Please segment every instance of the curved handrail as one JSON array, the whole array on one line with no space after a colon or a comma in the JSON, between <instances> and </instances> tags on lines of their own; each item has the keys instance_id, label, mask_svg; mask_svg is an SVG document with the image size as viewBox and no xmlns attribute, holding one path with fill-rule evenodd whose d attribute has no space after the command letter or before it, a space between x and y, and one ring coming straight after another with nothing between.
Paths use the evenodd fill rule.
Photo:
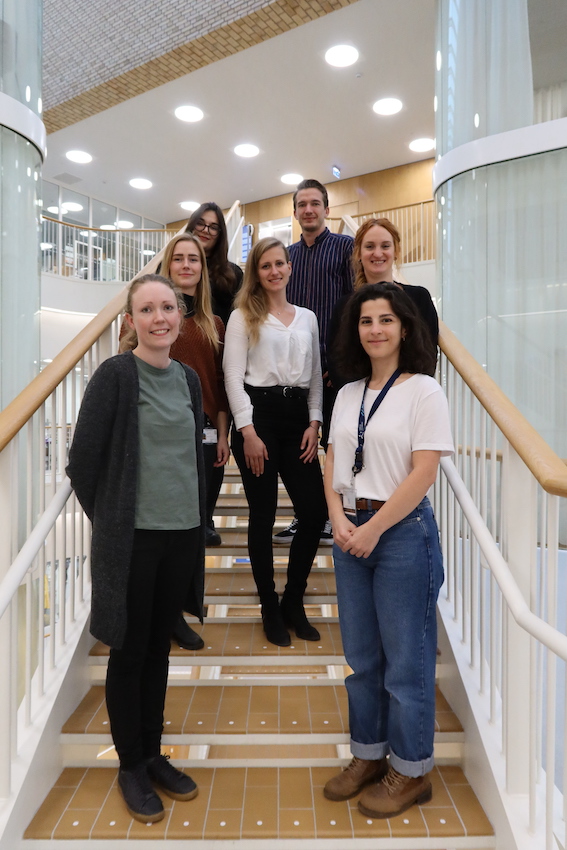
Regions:
<instances>
[{"instance_id":1,"label":"curved handrail","mask_svg":"<svg viewBox=\"0 0 567 850\"><path fill-rule=\"evenodd\" d=\"M440 465L460 505L478 544L512 614L518 625L562 659L567 661L567 637L531 611L507 564L451 459L446 457L441 459Z\"/></svg>"},{"instance_id":2,"label":"curved handrail","mask_svg":"<svg viewBox=\"0 0 567 850\"><path fill-rule=\"evenodd\" d=\"M231 206L228 212L225 217L225 222L227 226L232 217L240 207L240 201L236 200Z\"/></svg>"},{"instance_id":3,"label":"curved handrail","mask_svg":"<svg viewBox=\"0 0 567 850\"><path fill-rule=\"evenodd\" d=\"M0 452L6 446L92 346L106 329L110 326L124 308L127 284L46 367L0 413ZM166 245L143 267L136 277L155 272L162 259ZM184 226L175 235L185 232Z\"/></svg>"},{"instance_id":4,"label":"curved handrail","mask_svg":"<svg viewBox=\"0 0 567 850\"><path fill-rule=\"evenodd\" d=\"M546 492L563 497L567 496L567 471L563 462L468 351L444 323L440 320L439 346L470 389L495 422L514 449Z\"/></svg>"},{"instance_id":5,"label":"curved handrail","mask_svg":"<svg viewBox=\"0 0 567 850\"><path fill-rule=\"evenodd\" d=\"M85 225L81 225L57 219L41 214L41 220L50 222L81 230L85 230L103 234L124 233L173 233L175 232L166 228L127 228L115 227L111 230L104 228L98 228Z\"/></svg>"}]
</instances>

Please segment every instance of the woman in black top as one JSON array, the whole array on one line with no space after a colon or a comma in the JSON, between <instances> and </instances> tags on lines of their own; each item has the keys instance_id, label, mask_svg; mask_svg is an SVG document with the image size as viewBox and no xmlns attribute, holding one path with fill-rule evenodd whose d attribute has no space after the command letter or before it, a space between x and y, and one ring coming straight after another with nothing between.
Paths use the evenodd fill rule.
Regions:
<instances>
[{"instance_id":1,"label":"woman in black top","mask_svg":"<svg viewBox=\"0 0 567 850\"><path fill-rule=\"evenodd\" d=\"M361 225L356 233L352 258L355 274L354 287L355 291L368 284L394 283L412 299L419 315L426 325L435 357L433 364L437 358L437 343L439 331L438 315L428 290L424 287L401 283L394 279L393 265L398 262L400 255L400 238L398 230L388 218L370 218ZM333 387L338 391L345 382L339 373L332 352L346 304L350 296L344 296L335 306L329 329L328 342L328 349L331 354L329 362L329 374Z\"/></svg>"},{"instance_id":2,"label":"woman in black top","mask_svg":"<svg viewBox=\"0 0 567 850\"><path fill-rule=\"evenodd\" d=\"M207 261L207 267L211 288L213 313L221 318L226 327L233 306L234 298L242 283L243 273L241 268L228 260L228 241L226 225L223 213L219 206L213 202L205 202L191 215L186 230L198 237L203 246Z\"/></svg>"}]
</instances>

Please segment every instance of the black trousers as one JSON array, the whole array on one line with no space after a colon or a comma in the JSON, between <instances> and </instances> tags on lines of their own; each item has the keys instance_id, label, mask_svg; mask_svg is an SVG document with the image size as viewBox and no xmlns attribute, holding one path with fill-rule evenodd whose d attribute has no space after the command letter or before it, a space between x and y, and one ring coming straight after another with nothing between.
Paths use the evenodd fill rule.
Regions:
<instances>
[{"instance_id":1,"label":"black trousers","mask_svg":"<svg viewBox=\"0 0 567 850\"><path fill-rule=\"evenodd\" d=\"M265 463L263 475L257 477L247 468L244 456L242 435L233 428L232 449L241 473L250 513L248 537L248 546L252 570L261 600L267 601L273 597L275 587L274 580L272 536L277 504L278 472L292 501L296 517L299 521L298 528L290 547L286 594L302 599L319 542L321 530L328 516L324 494L321 468L317 458L308 464L300 460L302 437L309 423L306 398L287 398L253 389L250 394L254 409L253 422L258 435L266 445L269 458Z\"/></svg>"},{"instance_id":2,"label":"black trousers","mask_svg":"<svg viewBox=\"0 0 567 850\"><path fill-rule=\"evenodd\" d=\"M197 564L197 556L200 528L172 531L135 530L130 569L127 600L127 629L122 649L111 649L106 680L106 699L112 735L122 769L130 769L145 759L159 754L163 723L163 713L167 683L170 640L173 624L179 615Z\"/></svg>"},{"instance_id":3,"label":"black trousers","mask_svg":"<svg viewBox=\"0 0 567 850\"><path fill-rule=\"evenodd\" d=\"M209 528L213 526L213 519L214 511L223 481L224 471L224 466L219 467L215 467L217 452L217 444L203 444L204 456L205 479L206 491L206 515L207 525Z\"/></svg>"}]
</instances>

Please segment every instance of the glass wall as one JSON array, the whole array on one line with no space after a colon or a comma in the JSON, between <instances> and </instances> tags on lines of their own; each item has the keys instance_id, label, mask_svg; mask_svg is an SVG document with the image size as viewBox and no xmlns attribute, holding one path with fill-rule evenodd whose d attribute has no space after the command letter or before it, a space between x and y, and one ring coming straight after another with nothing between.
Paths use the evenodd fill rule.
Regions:
<instances>
[{"instance_id":1,"label":"glass wall","mask_svg":"<svg viewBox=\"0 0 567 850\"><path fill-rule=\"evenodd\" d=\"M567 241L564 235L567 230L567 148L508 162L495 164L457 176L438 190L438 200L442 278L442 318L545 439L561 457L567 457L567 386L565 380L565 365L567 361Z\"/></svg>"},{"instance_id":2,"label":"glass wall","mask_svg":"<svg viewBox=\"0 0 567 850\"><path fill-rule=\"evenodd\" d=\"M42 113L41 90L41 78L42 58L41 49L42 27L42 0L0 0L0 24L2 28L2 34L0 54L0 91L21 102L38 115Z\"/></svg>"}]
</instances>

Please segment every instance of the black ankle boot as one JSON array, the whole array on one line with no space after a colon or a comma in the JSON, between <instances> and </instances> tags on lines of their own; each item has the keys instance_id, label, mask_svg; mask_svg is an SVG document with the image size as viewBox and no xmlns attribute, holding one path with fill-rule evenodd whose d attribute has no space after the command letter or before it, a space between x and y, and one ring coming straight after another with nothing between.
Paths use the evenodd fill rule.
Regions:
<instances>
[{"instance_id":1,"label":"black ankle boot","mask_svg":"<svg viewBox=\"0 0 567 850\"><path fill-rule=\"evenodd\" d=\"M284 594L282 599L280 608L283 620L286 626L293 628L297 637L304 640L313 641L320 641L320 634L316 628L310 624L306 616L302 599L295 599Z\"/></svg>"},{"instance_id":2,"label":"black ankle boot","mask_svg":"<svg viewBox=\"0 0 567 850\"><path fill-rule=\"evenodd\" d=\"M280 610L277 595L274 593L274 598L269 600L261 600L261 613L265 635L268 641L279 646L288 646L292 643L289 633L286 628Z\"/></svg>"},{"instance_id":3,"label":"black ankle boot","mask_svg":"<svg viewBox=\"0 0 567 850\"><path fill-rule=\"evenodd\" d=\"M181 612L174 626L172 633L173 638L178 644L180 648L192 651L198 650L204 648L204 641L199 634L194 631L187 623Z\"/></svg>"}]
</instances>

